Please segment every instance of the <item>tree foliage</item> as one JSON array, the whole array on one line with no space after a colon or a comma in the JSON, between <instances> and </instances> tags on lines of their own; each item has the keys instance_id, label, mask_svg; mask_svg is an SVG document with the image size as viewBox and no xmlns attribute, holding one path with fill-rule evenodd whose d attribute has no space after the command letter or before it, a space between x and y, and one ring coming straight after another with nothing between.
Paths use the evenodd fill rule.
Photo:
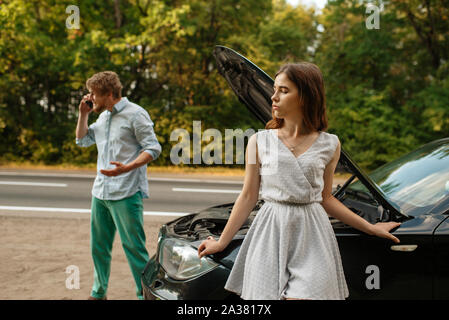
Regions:
<instances>
[{"instance_id":1,"label":"tree foliage","mask_svg":"<svg viewBox=\"0 0 449 320\"><path fill-rule=\"evenodd\" d=\"M178 127L192 131L193 120L201 120L203 129L216 128L224 132L225 128L257 129L262 127L239 101L217 71L211 51L216 44L228 46L245 55L272 76L282 63L305 60L317 63L325 75L330 131L338 135L344 147L363 168L371 169L423 143L449 135L449 7L442 1L397 0L385 3L380 13L380 29L367 29L365 22L368 16L365 9L369 3L382 7L380 1L330 0L322 12L301 5L294 7L281 0L122 0L97 1L89 0L79 2L80 29L66 28L67 6L74 4L68 0L1 0L0 5L0 154L0 161L25 160L49 163L95 163L96 148L81 149L74 145L78 103L86 91L85 80L100 70L113 70L118 73L124 86L123 94L148 110L155 123L155 129L164 151L156 164L170 164L171 132Z\"/></svg>"}]
</instances>

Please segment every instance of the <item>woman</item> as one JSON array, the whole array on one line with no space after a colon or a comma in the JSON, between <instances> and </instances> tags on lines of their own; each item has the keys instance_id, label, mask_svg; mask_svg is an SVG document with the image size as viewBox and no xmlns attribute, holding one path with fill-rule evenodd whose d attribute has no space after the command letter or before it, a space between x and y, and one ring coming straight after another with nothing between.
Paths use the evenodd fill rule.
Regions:
<instances>
[{"instance_id":1,"label":"woman","mask_svg":"<svg viewBox=\"0 0 449 320\"><path fill-rule=\"evenodd\" d=\"M272 100L272 120L268 122L264 131L260 131L249 139L247 150L244 184L242 191L235 203L229 219L218 241L210 237L199 245L198 252L200 257L222 251L247 219L258 199L260 187L261 198L266 200L256 216L242 244L225 288L238 294L244 299L343 299L349 296L336 238L329 220L329 215L365 233L399 242L389 231L401 224L394 222L371 224L351 211L332 195L332 179L340 154L340 143L337 136L326 132L327 126L324 85L321 72L316 65L304 63L283 65L276 75ZM252 155L256 155L254 161L248 161ZM273 175L273 163L276 171Z\"/></svg>"}]
</instances>

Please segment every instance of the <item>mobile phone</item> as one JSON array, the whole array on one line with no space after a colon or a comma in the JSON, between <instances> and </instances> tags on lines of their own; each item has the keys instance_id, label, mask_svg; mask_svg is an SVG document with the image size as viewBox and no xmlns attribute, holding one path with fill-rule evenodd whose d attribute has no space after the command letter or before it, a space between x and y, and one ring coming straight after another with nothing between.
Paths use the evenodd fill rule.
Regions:
<instances>
[{"instance_id":1,"label":"mobile phone","mask_svg":"<svg viewBox=\"0 0 449 320\"><path fill-rule=\"evenodd\" d=\"M89 107L90 108L92 109L93 107L93 102L89 100L85 102Z\"/></svg>"}]
</instances>

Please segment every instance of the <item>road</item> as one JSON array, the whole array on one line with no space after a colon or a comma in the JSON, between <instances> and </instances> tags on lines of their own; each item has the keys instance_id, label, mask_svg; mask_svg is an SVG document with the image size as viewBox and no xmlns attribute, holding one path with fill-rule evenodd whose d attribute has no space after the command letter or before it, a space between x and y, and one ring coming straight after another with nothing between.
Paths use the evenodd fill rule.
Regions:
<instances>
[{"instance_id":1,"label":"road","mask_svg":"<svg viewBox=\"0 0 449 320\"><path fill-rule=\"evenodd\" d=\"M47 171L37 170L9 170L1 169L0 174L0 215L37 215L49 217L54 216L84 216L90 212L91 194L92 185L95 177L95 173ZM149 185L150 199L144 199L144 210L146 215L171 216L175 217L198 211L211 206L235 201L242 187L243 177L217 177L205 175L155 174L149 174Z\"/></svg>"},{"instance_id":2,"label":"road","mask_svg":"<svg viewBox=\"0 0 449 320\"><path fill-rule=\"evenodd\" d=\"M0 299L41 299L45 300L74 299L85 299L90 293L93 268L90 252L90 215L91 189L95 173L30 170L14 170L0 169L0 258L0 281L3 290L0 290ZM150 172L150 199L144 199L144 224L147 247L150 257L157 251L159 227L180 215L192 213L210 206L234 201L242 187L242 177L222 177L203 175L155 174ZM134 283L124 252L120 247L120 239L116 235L114 247L108 299L135 299ZM75 266L79 268L80 290L68 290L67 285L67 266Z\"/></svg>"}]
</instances>

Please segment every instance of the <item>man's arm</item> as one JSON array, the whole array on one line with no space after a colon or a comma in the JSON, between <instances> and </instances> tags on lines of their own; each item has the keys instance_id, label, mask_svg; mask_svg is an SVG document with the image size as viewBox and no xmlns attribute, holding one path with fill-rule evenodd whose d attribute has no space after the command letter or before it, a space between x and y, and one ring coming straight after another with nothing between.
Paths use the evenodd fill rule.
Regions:
<instances>
[{"instance_id":1,"label":"man's arm","mask_svg":"<svg viewBox=\"0 0 449 320\"><path fill-rule=\"evenodd\" d=\"M110 163L117 166L113 169L107 170L100 170L101 173L107 176L116 176L126 172L128 172L135 169L140 167L148 163L153 160L153 158L149 153L145 152L141 152L139 156L133 161L127 164L124 164L120 162L112 161Z\"/></svg>"},{"instance_id":2,"label":"man's arm","mask_svg":"<svg viewBox=\"0 0 449 320\"><path fill-rule=\"evenodd\" d=\"M109 170L100 170L101 173L107 176L116 176L135 169L144 165L156 159L161 154L161 147L154 132L153 123L150 117L146 111L141 113L137 113L133 120L133 127L136 138L142 150L138 157L133 161L127 164L115 161L109 162L117 167L113 169Z\"/></svg>"},{"instance_id":3,"label":"man's arm","mask_svg":"<svg viewBox=\"0 0 449 320\"><path fill-rule=\"evenodd\" d=\"M88 114L84 113L80 113L82 112L80 111L77 124L76 131L76 139L81 139L87 134L88 130Z\"/></svg>"},{"instance_id":4,"label":"man's arm","mask_svg":"<svg viewBox=\"0 0 449 320\"><path fill-rule=\"evenodd\" d=\"M88 133L89 129L88 124L88 119L89 115L92 110L86 103L89 97L89 95L85 95L81 101L79 107L79 113L77 125L76 130L76 143L81 146L87 146L91 145L95 143L95 139L93 137L89 137L92 139L84 139ZM81 141L83 140L88 140L86 141Z\"/></svg>"},{"instance_id":5,"label":"man's arm","mask_svg":"<svg viewBox=\"0 0 449 320\"><path fill-rule=\"evenodd\" d=\"M135 135L137 140L143 151L147 153L152 156L153 160L156 160L160 154L162 149L157 139L157 137L154 131L154 124L151 119L147 111L142 108L141 112L137 113L133 120L133 126Z\"/></svg>"}]
</instances>

